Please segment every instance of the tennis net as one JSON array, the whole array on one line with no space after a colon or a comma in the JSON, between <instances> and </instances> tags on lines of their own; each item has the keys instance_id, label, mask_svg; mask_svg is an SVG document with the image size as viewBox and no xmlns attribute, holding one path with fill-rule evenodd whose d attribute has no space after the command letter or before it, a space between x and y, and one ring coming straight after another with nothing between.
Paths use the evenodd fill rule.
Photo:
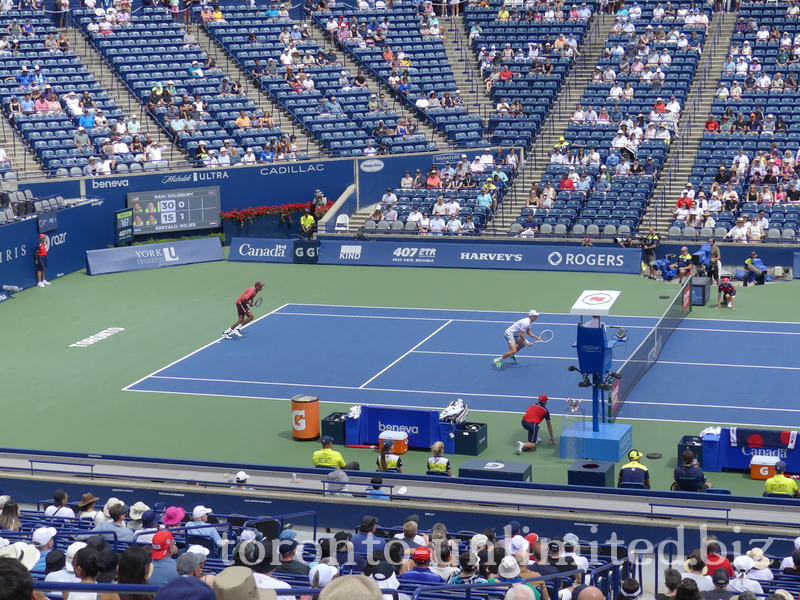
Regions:
<instances>
[{"instance_id":1,"label":"tennis net","mask_svg":"<svg viewBox=\"0 0 800 600\"><path fill-rule=\"evenodd\" d=\"M691 277L683 285L670 304L656 325L625 362L618 371L623 376L615 381L610 394L609 405L610 420L614 420L633 389L658 359L661 351L673 332L691 310Z\"/></svg>"}]
</instances>

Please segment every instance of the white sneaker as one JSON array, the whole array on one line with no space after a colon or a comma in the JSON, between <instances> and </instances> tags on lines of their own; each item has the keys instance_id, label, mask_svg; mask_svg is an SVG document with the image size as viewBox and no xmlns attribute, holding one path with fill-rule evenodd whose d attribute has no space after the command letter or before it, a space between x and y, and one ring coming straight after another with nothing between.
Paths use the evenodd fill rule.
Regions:
<instances>
[{"instance_id":1,"label":"white sneaker","mask_svg":"<svg viewBox=\"0 0 800 600\"><path fill-rule=\"evenodd\" d=\"M48 286L52 284L49 282L50 281L44 280L41 282L46 286Z\"/></svg>"},{"instance_id":2,"label":"white sneaker","mask_svg":"<svg viewBox=\"0 0 800 600\"><path fill-rule=\"evenodd\" d=\"M228 333L226 332L222 332L222 334L221 334L224 339L232 339Z\"/></svg>"},{"instance_id":3,"label":"white sneaker","mask_svg":"<svg viewBox=\"0 0 800 600\"><path fill-rule=\"evenodd\" d=\"M37 288L38 287L42 288L46 286L45 285L43 282L38 282L37 284Z\"/></svg>"},{"instance_id":4,"label":"white sneaker","mask_svg":"<svg viewBox=\"0 0 800 600\"><path fill-rule=\"evenodd\" d=\"M515 454L520 455L523 449L524 444L521 440L516 442Z\"/></svg>"},{"instance_id":5,"label":"white sneaker","mask_svg":"<svg viewBox=\"0 0 800 600\"><path fill-rule=\"evenodd\" d=\"M238 329L235 329L231 332L237 336L237 337L242 338L243 336Z\"/></svg>"}]
</instances>

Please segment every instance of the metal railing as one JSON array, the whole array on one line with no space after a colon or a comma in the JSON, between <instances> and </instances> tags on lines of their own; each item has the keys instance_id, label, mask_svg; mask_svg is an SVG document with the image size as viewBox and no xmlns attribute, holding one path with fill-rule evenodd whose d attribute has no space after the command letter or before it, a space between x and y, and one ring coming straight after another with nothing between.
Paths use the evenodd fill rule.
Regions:
<instances>
[{"instance_id":1,"label":"metal railing","mask_svg":"<svg viewBox=\"0 0 800 600\"><path fill-rule=\"evenodd\" d=\"M710 35L706 36L701 59L698 63L692 83L696 86L693 101L688 105L683 107L678 131L674 134L670 144L668 158L659 175L660 192L651 202L651 208L646 220L640 223L640 228L646 226L655 226L669 208L674 187L678 179L678 172L686 157L694 155L698 142L691 141L691 133L704 122L699 110L706 98L703 92L710 81L719 81L719 74L711 73L711 67L715 59L721 54L727 54L728 46L720 47L719 42L722 35L722 13L714 13Z\"/></svg>"}]
</instances>

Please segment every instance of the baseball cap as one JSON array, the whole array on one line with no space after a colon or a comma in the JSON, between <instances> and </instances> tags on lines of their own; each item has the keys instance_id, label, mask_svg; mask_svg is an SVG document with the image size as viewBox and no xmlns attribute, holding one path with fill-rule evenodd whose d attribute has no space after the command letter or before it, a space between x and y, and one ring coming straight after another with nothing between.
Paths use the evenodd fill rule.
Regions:
<instances>
[{"instance_id":1,"label":"baseball cap","mask_svg":"<svg viewBox=\"0 0 800 600\"><path fill-rule=\"evenodd\" d=\"M249 475L244 471L239 471L236 475L236 480L239 481L243 481L249 479Z\"/></svg>"},{"instance_id":2,"label":"baseball cap","mask_svg":"<svg viewBox=\"0 0 800 600\"><path fill-rule=\"evenodd\" d=\"M332 444L334 441L333 437L332 437L328 435L323 435L320 441L323 445Z\"/></svg>"},{"instance_id":3,"label":"baseball cap","mask_svg":"<svg viewBox=\"0 0 800 600\"><path fill-rule=\"evenodd\" d=\"M515 535L519 534L521 530L521 526L519 522L517 521L511 521L507 526L512 536Z\"/></svg>"},{"instance_id":4,"label":"baseball cap","mask_svg":"<svg viewBox=\"0 0 800 600\"><path fill-rule=\"evenodd\" d=\"M193 510L192 515L194 519L198 519L205 515L209 515L213 510L202 505L197 505Z\"/></svg>"},{"instance_id":5,"label":"baseball cap","mask_svg":"<svg viewBox=\"0 0 800 600\"><path fill-rule=\"evenodd\" d=\"M431 551L429 548L420 546L415 549L412 555L412 560L415 562L425 562L431 560Z\"/></svg>"},{"instance_id":6,"label":"baseball cap","mask_svg":"<svg viewBox=\"0 0 800 600\"><path fill-rule=\"evenodd\" d=\"M286 555L291 553L295 551L298 546L298 542L293 539L284 539L279 546L279 553L282 555Z\"/></svg>"},{"instance_id":7,"label":"baseball cap","mask_svg":"<svg viewBox=\"0 0 800 600\"><path fill-rule=\"evenodd\" d=\"M58 571L64 569L66 565L66 556L63 550L58 549L54 549L47 553L45 558L46 572Z\"/></svg>"},{"instance_id":8,"label":"baseball cap","mask_svg":"<svg viewBox=\"0 0 800 600\"><path fill-rule=\"evenodd\" d=\"M714 571L713 578L713 582L715 586L720 587L724 587L728 585L729 581L729 576L727 570L724 568L719 568Z\"/></svg>"},{"instance_id":9,"label":"baseball cap","mask_svg":"<svg viewBox=\"0 0 800 600\"><path fill-rule=\"evenodd\" d=\"M396 573L392 564L386 561L381 561L372 567L371 577L378 581L383 581L389 579Z\"/></svg>"},{"instance_id":10,"label":"baseball cap","mask_svg":"<svg viewBox=\"0 0 800 600\"><path fill-rule=\"evenodd\" d=\"M787 467L786 462L782 461L779 461L775 463L775 471L778 472L785 472L785 471Z\"/></svg>"},{"instance_id":11,"label":"baseball cap","mask_svg":"<svg viewBox=\"0 0 800 600\"><path fill-rule=\"evenodd\" d=\"M633 449L628 453L628 459L631 460L638 460L642 458L643 456L644 455L637 450Z\"/></svg>"},{"instance_id":12,"label":"baseball cap","mask_svg":"<svg viewBox=\"0 0 800 600\"><path fill-rule=\"evenodd\" d=\"M33 544L37 546L42 546L48 543L51 539L57 535L57 529L53 527L40 527L33 532L32 539Z\"/></svg>"},{"instance_id":13,"label":"baseball cap","mask_svg":"<svg viewBox=\"0 0 800 600\"><path fill-rule=\"evenodd\" d=\"M309 573L309 581L312 586L321 588L328 584L335 577L339 574L338 568L332 565L324 563L320 563L312 567Z\"/></svg>"},{"instance_id":14,"label":"baseball cap","mask_svg":"<svg viewBox=\"0 0 800 600\"><path fill-rule=\"evenodd\" d=\"M378 524L378 519L375 517L370 515L366 515L362 518L361 525L362 527L369 528L373 527Z\"/></svg>"},{"instance_id":15,"label":"baseball cap","mask_svg":"<svg viewBox=\"0 0 800 600\"><path fill-rule=\"evenodd\" d=\"M206 556L187 551L178 557L176 562L176 566L179 574L188 574L194 571L199 566L205 562L205 557Z\"/></svg>"},{"instance_id":16,"label":"baseball cap","mask_svg":"<svg viewBox=\"0 0 800 600\"><path fill-rule=\"evenodd\" d=\"M162 530L155 533L152 540L152 550L151 555L153 560L161 560L167 556L174 541L173 535L170 531Z\"/></svg>"},{"instance_id":17,"label":"baseball cap","mask_svg":"<svg viewBox=\"0 0 800 600\"><path fill-rule=\"evenodd\" d=\"M280 533L279 538L281 540L294 540L297 536L297 532L291 529L285 529Z\"/></svg>"},{"instance_id":18,"label":"baseball cap","mask_svg":"<svg viewBox=\"0 0 800 600\"><path fill-rule=\"evenodd\" d=\"M545 403L550 399L545 395L543 394L538 397L538 401L541 403Z\"/></svg>"},{"instance_id":19,"label":"baseball cap","mask_svg":"<svg viewBox=\"0 0 800 600\"><path fill-rule=\"evenodd\" d=\"M41 239L46 238L46 235L44 234L39 234L39 238Z\"/></svg>"},{"instance_id":20,"label":"baseball cap","mask_svg":"<svg viewBox=\"0 0 800 600\"><path fill-rule=\"evenodd\" d=\"M538 311L534 310L530 310L528 314L530 315L528 316L537 316L539 315Z\"/></svg>"},{"instance_id":21,"label":"baseball cap","mask_svg":"<svg viewBox=\"0 0 800 600\"><path fill-rule=\"evenodd\" d=\"M74 558L78 551L88 546L85 542L74 542L67 548L66 553L66 569L70 572L74 572L74 567L73 562Z\"/></svg>"}]
</instances>

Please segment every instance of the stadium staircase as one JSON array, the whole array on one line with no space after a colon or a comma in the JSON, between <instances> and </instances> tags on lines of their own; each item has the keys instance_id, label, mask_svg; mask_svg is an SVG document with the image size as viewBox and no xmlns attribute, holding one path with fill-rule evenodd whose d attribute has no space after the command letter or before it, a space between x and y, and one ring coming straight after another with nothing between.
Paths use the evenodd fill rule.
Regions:
<instances>
[{"instance_id":1,"label":"stadium staircase","mask_svg":"<svg viewBox=\"0 0 800 600\"><path fill-rule=\"evenodd\" d=\"M648 227L653 226L661 236L665 236L674 219L672 213L680 193L688 181L699 150L704 131L704 125L713 104L716 91L738 15L737 13L715 13L711 23L712 33L705 46L706 56L701 63L693 80L679 124L679 135L672 142L673 147L653 195L654 200L650 203L640 224L640 232L646 232Z\"/></svg>"},{"instance_id":2,"label":"stadium staircase","mask_svg":"<svg viewBox=\"0 0 800 600\"><path fill-rule=\"evenodd\" d=\"M500 212L496 227L499 232L506 232L520 214L525 205L530 187L536 182L540 181L549 163L549 158L553 148L566 129L578 103L604 50L606 39L615 21L614 15L602 13L594 16L587 37L587 41L581 49L581 57L577 65L572 70L562 86L554 106L527 153L521 167L522 171L512 186Z\"/></svg>"},{"instance_id":3,"label":"stadium staircase","mask_svg":"<svg viewBox=\"0 0 800 600\"><path fill-rule=\"evenodd\" d=\"M387 99L393 98L387 86L381 85L381 83L371 70L357 63L350 54L338 47L334 47L332 43L320 29L312 23L309 29L312 39L329 52L334 52L338 60L343 66L343 70L347 70L354 76L360 70L369 82L369 88L371 92L378 94L382 92L386 94ZM415 111L405 103L396 99L392 101L391 108L402 118L408 119L413 118L418 125L417 134L424 134L427 139L434 142L441 149L447 148L450 143L441 133L427 122L419 118ZM390 182L386 185L392 185L398 182Z\"/></svg>"},{"instance_id":4,"label":"stadium staircase","mask_svg":"<svg viewBox=\"0 0 800 600\"><path fill-rule=\"evenodd\" d=\"M491 96L485 92L485 88L480 73L480 65L475 54L469 44L469 32L463 16L447 18L445 31L446 35L443 45L457 84L470 113L477 112L485 121L495 108ZM491 138L491 132L486 131L486 137Z\"/></svg>"},{"instance_id":5,"label":"stadium staircase","mask_svg":"<svg viewBox=\"0 0 800 600\"><path fill-rule=\"evenodd\" d=\"M233 60L218 41L198 22L192 23L192 29L202 50L215 58L219 67L225 72L240 81L248 98L252 99L258 107L269 113L285 133L296 136L298 148L306 150L310 159L322 157L322 148L315 139L309 136L305 129L301 126L276 102L258 85L256 85L251 74L246 72L240 64Z\"/></svg>"},{"instance_id":6,"label":"stadium staircase","mask_svg":"<svg viewBox=\"0 0 800 600\"><path fill-rule=\"evenodd\" d=\"M122 110L129 116L136 114L142 126L141 133L142 140L145 133L151 134L153 140L157 141L165 147L163 158L168 161L171 168L185 167L190 164L158 124L148 116L139 101L111 68L96 49L85 36L81 28L58 28L65 36L76 55L94 76L103 88Z\"/></svg>"},{"instance_id":7,"label":"stadium staircase","mask_svg":"<svg viewBox=\"0 0 800 600\"><path fill-rule=\"evenodd\" d=\"M16 132L6 118L0 118L0 145L6 152L7 157L10 163L11 170L15 172L20 176L33 177L46 177L42 171L41 164L37 161L35 153L32 148L21 142Z\"/></svg>"}]
</instances>

